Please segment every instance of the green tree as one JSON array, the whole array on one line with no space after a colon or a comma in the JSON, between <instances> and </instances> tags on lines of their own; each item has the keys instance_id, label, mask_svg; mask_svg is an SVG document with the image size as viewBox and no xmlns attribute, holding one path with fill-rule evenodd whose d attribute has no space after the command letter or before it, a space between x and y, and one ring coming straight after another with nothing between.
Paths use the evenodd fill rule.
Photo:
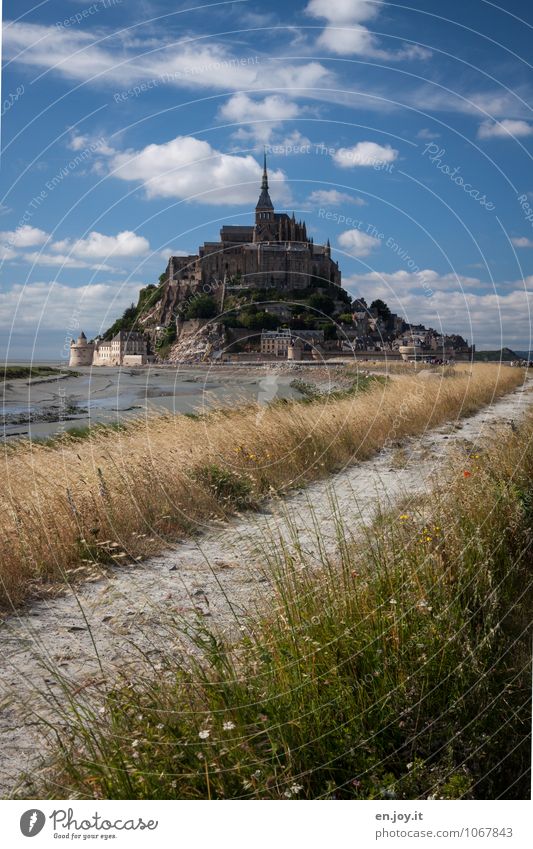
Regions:
<instances>
[{"instance_id":1,"label":"green tree","mask_svg":"<svg viewBox=\"0 0 533 849\"><path fill-rule=\"evenodd\" d=\"M373 309L377 311L378 315L382 320L387 321L391 318L391 312L387 305L384 301L380 299L376 299L371 303L370 307L371 311Z\"/></svg>"},{"instance_id":2,"label":"green tree","mask_svg":"<svg viewBox=\"0 0 533 849\"><path fill-rule=\"evenodd\" d=\"M214 317L217 313L217 306L214 298L206 294L200 294L191 301L185 312L185 317L188 319L208 319Z\"/></svg>"},{"instance_id":3,"label":"green tree","mask_svg":"<svg viewBox=\"0 0 533 849\"><path fill-rule=\"evenodd\" d=\"M331 315L335 309L335 304L333 300L330 296L323 294L317 292L311 295L308 300L309 307L327 315Z\"/></svg>"},{"instance_id":4,"label":"green tree","mask_svg":"<svg viewBox=\"0 0 533 849\"><path fill-rule=\"evenodd\" d=\"M324 330L324 340L332 340L337 338L336 325L332 322L322 322L317 329Z\"/></svg>"},{"instance_id":5,"label":"green tree","mask_svg":"<svg viewBox=\"0 0 533 849\"><path fill-rule=\"evenodd\" d=\"M275 315L262 311L254 313L247 313L240 315L240 320L243 327L254 330L269 329L274 329L279 325L279 320Z\"/></svg>"}]
</instances>

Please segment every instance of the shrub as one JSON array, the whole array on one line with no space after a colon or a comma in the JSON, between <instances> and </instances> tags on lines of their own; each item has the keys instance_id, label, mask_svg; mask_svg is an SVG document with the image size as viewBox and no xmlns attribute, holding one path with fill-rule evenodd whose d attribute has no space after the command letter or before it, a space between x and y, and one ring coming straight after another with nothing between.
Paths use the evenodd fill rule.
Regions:
<instances>
[{"instance_id":1,"label":"shrub","mask_svg":"<svg viewBox=\"0 0 533 849\"><path fill-rule=\"evenodd\" d=\"M212 463L194 470L193 478L205 485L219 502L228 502L239 509L252 506L252 485L250 480L218 465Z\"/></svg>"},{"instance_id":2,"label":"shrub","mask_svg":"<svg viewBox=\"0 0 533 849\"><path fill-rule=\"evenodd\" d=\"M218 311L217 305L213 297L206 294L200 294L194 298L186 309L185 316L188 319L208 319L214 317Z\"/></svg>"}]
</instances>

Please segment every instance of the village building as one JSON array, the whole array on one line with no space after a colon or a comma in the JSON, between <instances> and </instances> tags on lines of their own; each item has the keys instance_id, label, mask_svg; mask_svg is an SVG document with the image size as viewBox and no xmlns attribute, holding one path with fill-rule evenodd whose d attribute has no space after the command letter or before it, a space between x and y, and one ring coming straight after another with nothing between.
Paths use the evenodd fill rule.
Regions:
<instances>
[{"instance_id":1,"label":"village building","mask_svg":"<svg viewBox=\"0 0 533 849\"><path fill-rule=\"evenodd\" d=\"M310 351L315 347L324 342L324 332L319 330L293 330L282 328L275 331L263 330L261 334L260 347L261 353L268 356L295 358L290 351L296 345L301 351L306 350Z\"/></svg>"},{"instance_id":2,"label":"village building","mask_svg":"<svg viewBox=\"0 0 533 849\"><path fill-rule=\"evenodd\" d=\"M147 342L144 334L134 331L126 331L122 330L113 336L111 340L104 340L98 339L88 342L83 330L76 341L72 340L70 346L69 367L91 366L135 366L144 365L148 362L147 347Z\"/></svg>"}]
</instances>

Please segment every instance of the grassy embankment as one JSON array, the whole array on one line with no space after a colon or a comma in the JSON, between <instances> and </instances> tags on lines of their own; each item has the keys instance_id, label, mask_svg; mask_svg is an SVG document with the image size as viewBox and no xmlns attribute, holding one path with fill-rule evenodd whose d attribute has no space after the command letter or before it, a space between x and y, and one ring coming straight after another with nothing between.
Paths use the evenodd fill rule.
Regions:
<instances>
[{"instance_id":1,"label":"grassy embankment","mask_svg":"<svg viewBox=\"0 0 533 849\"><path fill-rule=\"evenodd\" d=\"M126 564L164 547L170 541L199 527L203 522L255 504L260 497L310 481L374 453L386 444L456 417L471 414L492 399L509 391L523 380L523 371L478 365L473 370L433 380L402 376L386 382L361 378L353 391L304 403L275 403L267 408L250 407L217 411L201 417L154 415L118 430L97 429L86 439L61 440L50 444L26 443L6 447L0 494L1 525L0 604L5 608L21 603L31 592L56 591L58 583L97 573L105 563Z\"/></svg>"},{"instance_id":2,"label":"grassy embankment","mask_svg":"<svg viewBox=\"0 0 533 849\"><path fill-rule=\"evenodd\" d=\"M531 554L533 523L533 418L532 414L517 433L508 428L482 454L465 450L455 457L439 491L378 520L360 544L348 543L340 517L338 555L309 570L304 554L289 556L282 551L264 552L273 569L275 597L264 615L238 621L246 626L244 639L233 645L198 622L196 655L180 661L180 628L168 642L166 668L158 672L141 659L133 681L116 683L101 709L90 709L73 695L74 727L66 737L61 717L57 736L62 745L53 774L43 792L51 797L186 799L257 798L419 799L424 798L529 798L531 678L530 635L532 592Z\"/></svg>"},{"instance_id":3,"label":"grassy embankment","mask_svg":"<svg viewBox=\"0 0 533 849\"><path fill-rule=\"evenodd\" d=\"M0 367L0 382L17 379L31 379L47 377L77 376L78 372L68 369L66 370L48 366L8 366Z\"/></svg>"}]
</instances>

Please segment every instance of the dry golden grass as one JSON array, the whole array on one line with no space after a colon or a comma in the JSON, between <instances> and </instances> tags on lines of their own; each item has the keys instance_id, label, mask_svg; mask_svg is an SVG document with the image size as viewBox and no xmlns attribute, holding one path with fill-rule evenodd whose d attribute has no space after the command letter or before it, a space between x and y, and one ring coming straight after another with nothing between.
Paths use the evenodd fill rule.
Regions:
<instances>
[{"instance_id":1,"label":"dry golden grass","mask_svg":"<svg viewBox=\"0 0 533 849\"><path fill-rule=\"evenodd\" d=\"M533 598L531 563L533 512L533 414L531 410L514 432L505 426L476 453L460 447L445 466L435 488L384 513L354 541L352 517L334 510L338 548L320 547L320 564L305 550L296 550L297 528L289 546L263 547L263 567L271 576L268 603L235 618L245 633L225 635L200 616L193 625L175 620L166 633L166 658L155 661L139 647L135 672L111 681L108 696L89 705L86 695L52 669L57 691L63 694L54 723L57 742L55 763L34 773L45 785L28 782L25 798L182 799L467 799L530 799L531 750L531 613ZM184 632L197 651L183 654Z\"/></svg>"},{"instance_id":2,"label":"dry golden grass","mask_svg":"<svg viewBox=\"0 0 533 849\"><path fill-rule=\"evenodd\" d=\"M0 603L5 607L17 605L49 582L63 581L110 562L125 564L154 551L211 518L223 515L265 494L300 484L367 457L386 445L461 415L468 415L523 382L524 371L490 365L476 365L452 376L428 379L399 376L390 381L340 399L218 411L199 418L154 414L119 431L101 431L83 441L65 440L54 445L26 444L6 449L0 494L1 524Z\"/></svg>"}]
</instances>

